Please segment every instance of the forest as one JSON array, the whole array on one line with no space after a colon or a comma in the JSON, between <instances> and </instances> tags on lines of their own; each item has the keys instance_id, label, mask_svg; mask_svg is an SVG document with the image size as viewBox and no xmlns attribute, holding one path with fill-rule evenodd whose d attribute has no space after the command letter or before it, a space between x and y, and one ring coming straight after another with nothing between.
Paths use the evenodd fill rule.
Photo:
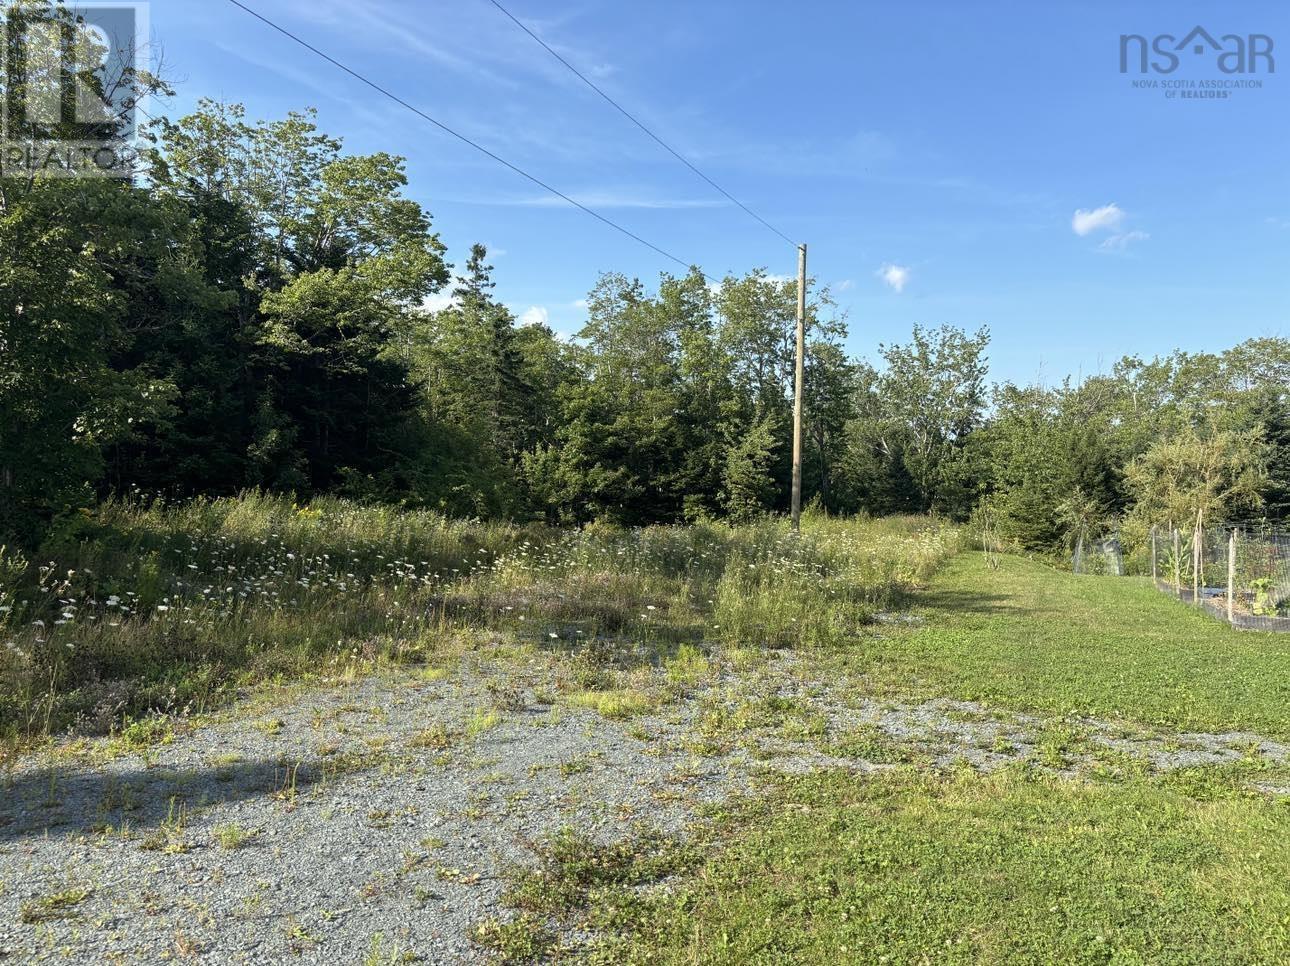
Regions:
<instances>
[{"instance_id":1,"label":"forest","mask_svg":"<svg viewBox=\"0 0 1290 966\"><path fill-rule=\"evenodd\" d=\"M135 180L44 178L0 181L0 543L31 549L57 524L109 494L224 495L252 489L293 495L302 502L324 493L472 518L637 525L723 518L738 522L786 509L789 498L795 285L758 268L712 285L697 268L649 283L606 270L591 284L583 330L568 339L544 325L522 325L496 297L488 251L448 252L424 207L408 197L404 160L388 154L356 155L318 128L310 110L272 121L249 121L240 105L203 101L189 116L158 120ZM1236 518L1284 520L1290 507L1290 339L1253 338L1218 354L1173 351L1151 359L1124 357L1104 373L1054 385L990 383L988 330L968 331L942 319L915 326L908 341L856 358L845 349L848 323L824 291L812 286L805 391L804 500L828 514L933 513L961 521L987 509L1004 539L1025 551L1058 551L1076 527L1099 529L1121 519L1191 515L1197 502L1177 499L1180 483L1211 467L1208 510Z\"/></svg>"}]
</instances>

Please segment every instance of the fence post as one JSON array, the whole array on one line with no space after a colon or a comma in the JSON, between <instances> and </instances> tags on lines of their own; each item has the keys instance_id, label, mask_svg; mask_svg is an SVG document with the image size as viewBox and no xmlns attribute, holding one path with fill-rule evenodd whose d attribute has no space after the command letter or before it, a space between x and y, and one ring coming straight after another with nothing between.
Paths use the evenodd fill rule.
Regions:
<instances>
[{"instance_id":1,"label":"fence post","mask_svg":"<svg viewBox=\"0 0 1290 966\"><path fill-rule=\"evenodd\" d=\"M1157 534L1156 527L1153 525L1151 529L1151 573L1154 584L1158 578L1157 567Z\"/></svg>"},{"instance_id":2,"label":"fence post","mask_svg":"<svg viewBox=\"0 0 1290 966\"><path fill-rule=\"evenodd\" d=\"M1203 584L1202 575L1204 557L1203 538L1203 532L1199 518L1193 532L1193 546L1192 550L1193 566L1193 605L1198 607L1202 605L1201 597Z\"/></svg>"},{"instance_id":3,"label":"fence post","mask_svg":"<svg viewBox=\"0 0 1290 966\"><path fill-rule=\"evenodd\" d=\"M1228 543L1227 618L1230 623L1234 623L1234 605L1236 562L1236 547L1237 533L1236 528L1232 528Z\"/></svg>"},{"instance_id":4,"label":"fence post","mask_svg":"<svg viewBox=\"0 0 1290 966\"><path fill-rule=\"evenodd\" d=\"M1176 526L1172 527L1173 537L1174 579L1174 587L1176 596L1181 598L1181 546L1180 533Z\"/></svg>"}]
</instances>

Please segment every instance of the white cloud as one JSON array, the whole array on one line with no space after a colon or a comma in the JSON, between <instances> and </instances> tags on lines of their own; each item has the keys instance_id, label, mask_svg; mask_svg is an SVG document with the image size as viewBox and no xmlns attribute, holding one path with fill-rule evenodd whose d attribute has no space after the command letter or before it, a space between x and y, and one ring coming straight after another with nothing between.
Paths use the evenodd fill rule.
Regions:
<instances>
[{"instance_id":1,"label":"white cloud","mask_svg":"<svg viewBox=\"0 0 1290 966\"><path fill-rule=\"evenodd\" d=\"M548 325L550 316L548 311L545 307L537 306L531 306L519 316L519 322L521 326L544 325Z\"/></svg>"},{"instance_id":2,"label":"white cloud","mask_svg":"<svg viewBox=\"0 0 1290 966\"><path fill-rule=\"evenodd\" d=\"M431 294L424 299L421 305L421 309L427 312L436 312L441 311L453 305L455 301L454 297L448 290L440 293Z\"/></svg>"},{"instance_id":3,"label":"white cloud","mask_svg":"<svg viewBox=\"0 0 1290 966\"><path fill-rule=\"evenodd\" d=\"M590 305L586 299L577 299L571 303L571 307L582 311L586 311Z\"/></svg>"},{"instance_id":4,"label":"white cloud","mask_svg":"<svg viewBox=\"0 0 1290 966\"><path fill-rule=\"evenodd\" d=\"M1149 233L1138 230L1134 230L1126 232L1117 233L1104 240L1099 247L1104 250L1111 251L1124 251L1132 243L1146 240L1150 237Z\"/></svg>"},{"instance_id":5,"label":"white cloud","mask_svg":"<svg viewBox=\"0 0 1290 966\"><path fill-rule=\"evenodd\" d=\"M1076 234L1082 237L1099 230L1117 230L1121 225L1125 217L1125 212L1113 203L1094 209L1076 209L1072 219L1072 228Z\"/></svg>"},{"instance_id":6,"label":"white cloud","mask_svg":"<svg viewBox=\"0 0 1290 966\"><path fill-rule=\"evenodd\" d=\"M848 291L854 287L854 281L851 279L844 279L836 284L836 290L840 292Z\"/></svg>"},{"instance_id":7,"label":"white cloud","mask_svg":"<svg viewBox=\"0 0 1290 966\"><path fill-rule=\"evenodd\" d=\"M879 278L894 291L898 294L902 293L911 278L911 269L905 266L888 263L882 266L876 273Z\"/></svg>"}]
</instances>

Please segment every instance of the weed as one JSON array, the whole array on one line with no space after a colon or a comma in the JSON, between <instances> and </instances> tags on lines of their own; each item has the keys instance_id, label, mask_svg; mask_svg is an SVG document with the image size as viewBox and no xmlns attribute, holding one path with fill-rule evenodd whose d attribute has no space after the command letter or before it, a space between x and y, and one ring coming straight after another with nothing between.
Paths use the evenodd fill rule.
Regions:
<instances>
[{"instance_id":1,"label":"weed","mask_svg":"<svg viewBox=\"0 0 1290 966\"><path fill-rule=\"evenodd\" d=\"M586 691L569 695L566 699L575 706L593 709L605 718L621 720L653 711L658 703L650 696L637 691L625 690L613 690L611 691Z\"/></svg>"},{"instance_id":2,"label":"weed","mask_svg":"<svg viewBox=\"0 0 1290 966\"><path fill-rule=\"evenodd\" d=\"M699 856L695 848L655 831L648 831L630 839L610 845L599 844L566 827L537 847L538 863L534 866L512 870L506 898L509 904L532 913L561 914L584 908L593 892L611 887L631 888L654 882L692 866Z\"/></svg>"},{"instance_id":3,"label":"weed","mask_svg":"<svg viewBox=\"0 0 1290 966\"><path fill-rule=\"evenodd\" d=\"M128 749L138 751L158 745L170 743L174 738L174 729L171 721L164 717L149 717L130 722L123 727L118 736L121 743Z\"/></svg>"},{"instance_id":4,"label":"weed","mask_svg":"<svg viewBox=\"0 0 1290 966\"><path fill-rule=\"evenodd\" d=\"M688 644L682 644L674 655L664 662L668 679L674 684L689 687L693 687L709 674L710 667L707 657L696 648Z\"/></svg>"},{"instance_id":5,"label":"weed","mask_svg":"<svg viewBox=\"0 0 1290 966\"><path fill-rule=\"evenodd\" d=\"M465 734L467 738L475 738L499 725L502 721L500 714L493 710L476 709L466 723L465 728Z\"/></svg>"},{"instance_id":6,"label":"weed","mask_svg":"<svg viewBox=\"0 0 1290 966\"><path fill-rule=\"evenodd\" d=\"M525 963L544 959L555 950L557 943L556 937L539 918L525 913L510 922L493 917L475 926L471 931L471 939L495 956L503 963Z\"/></svg>"},{"instance_id":7,"label":"weed","mask_svg":"<svg viewBox=\"0 0 1290 966\"><path fill-rule=\"evenodd\" d=\"M93 893L89 887L75 886L39 898L23 902L20 906L19 919L23 924L36 924L72 918L77 915L76 908Z\"/></svg>"},{"instance_id":8,"label":"weed","mask_svg":"<svg viewBox=\"0 0 1290 966\"><path fill-rule=\"evenodd\" d=\"M460 733L451 731L440 723L436 723L416 734L408 743L410 748L444 751L454 746L461 737Z\"/></svg>"},{"instance_id":9,"label":"weed","mask_svg":"<svg viewBox=\"0 0 1290 966\"><path fill-rule=\"evenodd\" d=\"M882 729L875 725L860 725L840 734L826 747L829 753L840 757L861 759L874 764L895 763L907 760L907 756L887 735Z\"/></svg>"},{"instance_id":10,"label":"weed","mask_svg":"<svg viewBox=\"0 0 1290 966\"><path fill-rule=\"evenodd\" d=\"M363 958L363 966L398 966L398 964L407 963L416 961L415 954L397 945L387 948L384 934L376 933L371 938L367 955Z\"/></svg>"},{"instance_id":11,"label":"weed","mask_svg":"<svg viewBox=\"0 0 1290 966\"><path fill-rule=\"evenodd\" d=\"M226 823L214 826L213 833L215 840L222 849L230 851L242 848L257 834L253 831L244 829L235 823Z\"/></svg>"},{"instance_id":12,"label":"weed","mask_svg":"<svg viewBox=\"0 0 1290 966\"><path fill-rule=\"evenodd\" d=\"M253 727L267 736L277 736L285 726L285 722L281 719L277 718L266 718L253 723Z\"/></svg>"},{"instance_id":13,"label":"weed","mask_svg":"<svg viewBox=\"0 0 1290 966\"><path fill-rule=\"evenodd\" d=\"M591 767L591 762L588 756L577 757L560 763L559 768L559 772L561 776L566 778L587 772Z\"/></svg>"},{"instance_id":14,"label":"weed","mask_svg":"<svg viewBox=\"0 0 1290 966\"><path fill-rule=\"evenodd\" d=\"M169 800L168 815L153 833L144 838L139 847L149 851L159 851L169 854L179 854L186 853L190 847L184 837L185 821L185 806L174 797Z\"/></svg>"}]
</instances>

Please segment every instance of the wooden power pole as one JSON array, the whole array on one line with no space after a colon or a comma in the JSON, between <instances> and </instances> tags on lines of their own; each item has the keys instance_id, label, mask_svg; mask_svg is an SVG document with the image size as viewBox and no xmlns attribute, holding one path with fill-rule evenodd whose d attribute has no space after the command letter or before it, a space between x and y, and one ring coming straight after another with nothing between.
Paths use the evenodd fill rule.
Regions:
<instances>
[{"instance_id":1,"label":"wooden power pole","mask_svg":"<svg viewBox=\"0 0 1290 966\"><path fill-rule=\"evenodd\" d=\"M797 315L796 326L796 345L792 489L791 503L792 525L794 532L800 532L803 431L803 398L807 278L806 274L807 246L801 243L799 250Z\"/></svg>"}]
</instances>

